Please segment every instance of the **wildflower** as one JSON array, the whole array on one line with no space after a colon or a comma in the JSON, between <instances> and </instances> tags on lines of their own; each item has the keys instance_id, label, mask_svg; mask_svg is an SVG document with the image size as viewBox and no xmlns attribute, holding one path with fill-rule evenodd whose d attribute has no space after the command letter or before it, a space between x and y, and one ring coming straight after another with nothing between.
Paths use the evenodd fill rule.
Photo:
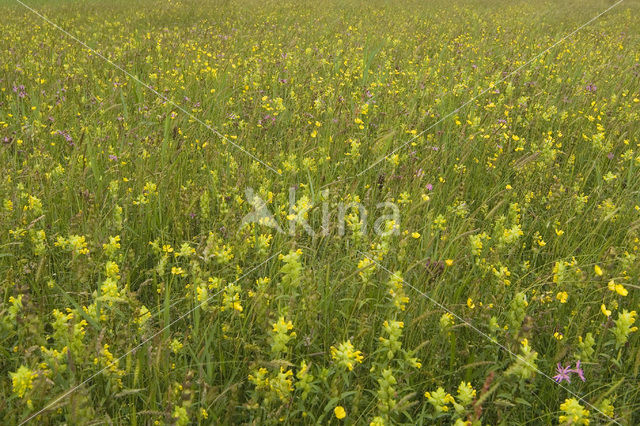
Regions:
<instances>
[{"instance_id":1,"label":"wildflower","mask_svg":"<svg viewBox=\"0 0 640 426\"><path fill-rule=\"evenodd\" d=\"M501 266L500 269L492 268L492 271L495 277L499 280L506 286L510 286L511 282L509 278L507 278L511 276L511 272L509 271L508 267L504 266Z\"/></svg>"},{"instance_id":2,"label":"wildflower","mask_svg":"<svg viewBox=\"0 0 640 426\"><path fill-rule=\"evenodd\" d=\"M611 402L610 398L606 398L602 400L602 401L599 405L598 409L606 416L610 418L613 418L614 414L614 407Z\"/></svg>"},{"instance_id":3,"label":"wildflower","mask_svg":"<svg viewBox=\"0 0 640 426\"><path fill-rule=\"evenodd\" d=\"M561 304L567 303L568 297L568 293L563 291L558 293L557 292L556 299L559 300Z\"/></svg>"},{"instance_id":4,"label":"wildflower","mask_svg":"<svg viewBox=\"0 0 640 426\"><path fill-rule=\"evenodd\" d=\"M115 237L111 236L109 238L109 242L104 244L103 245L102 247L105 253L108 257L113 257L114 255L121 246L120 245L120 237L121 236L117 235Z\"/></svg>"},{"instance_id":5,"label":"wildflower","mask_svg":"<svg viewBox=\"0 0 640 426\"><path fill-rule=\"evenodd\" d=\"M300 249L296 250L292 250L286 255L279 255L279 259L283 261L284 264L279 271L283 274L282 283L283 286L296 286L299 284L303 269L303 266L300 260L302 253Z\"/></svg>"},{"instance_id":6,"label":"wildflower","mask_svg":"<svg viewBox=\"0 0 640 426\"><path fill-rule=\"evenodd\" d=\"M31 210L34 214L36 216L41 215L43 212L42 203L40 199L34 196L30 195L28 197L28 204L24 206L23 211L27 211Z\"/></svg>"},{"instance_id":7,"label":"wildflower","mask_svg":"<svg viewBox=\"0 0 640 426\"><path fill-rule=\"evenodd\" d=\"M189 257L197 252L192 248L189 243L186 242L181 245L180 250L173 255L176 257Z\"/></svg>"},{"instance_id":8,"label":"wildflower","mask_svg":"<svg viewBox=\"0 0 640 426\"><path fill-rule=\"evenodd\" d=\"M402 329L405 323L398 321L385 321L383 325L385 331L389 334L389 338L379 337L381 344L385 347L389 349L387 356L389 360L393 359L395 352L401 350L401 344L400 340L402 333Z\"/></svg>"},{"instance_id":9,"label":"wildflower","mask_svg":"<svg viewBox=\"0 0 640 426\"><path fill-rule=\"evenodd\" d=\"M610 280L607 285L609 290L618 294L622 296L627 296L628 294L628 290L621 284L616 284L614 280Z\"/></svg>"},{"instance_id":10,"label":"wildflower","mask_svg":"<svg viewBox=\"0 0 640 426\"><path fill-rule=\"evenodd\" d=\"M369 426L385 426L386 424L386 423L383 417L379 416L375 416L369 424Z\"/></svg>"},{"instance_id":11,"label":"wildflower","mask_svg":"<svg viewBox=\"0 0 640 426\"><path fill-rule=\"evenodd\" d=\"M458 387L457 392L457 399L461 405L466 406L470 404L476 396L476 391L470 383L462 381Z\"/></svg>"},{"instance_id":12,"label":"wildflower","mask_svg":"<svg viewBox=\"0 0 640 426\"><path fill-rule=\"evenodd\" d=\"M441 331L448 331L453 324L453 316L451 313L445 312L441 317L439 322L440 326Z\"/></svg>"},{"instance_id":13,"label":"wildflower","mask_svg":"<svg viewBox=\"0 0 640 426\"><path fill-rule=\"evenodd\" d=\"M273 340L271 349L274 353L278 354L286 350L286 346L290 340L296 336L295 332L288 333L293 329L293 325L291 321L286 321L284 316L280 316L279 320L272 324L272 336Z\"/></svg>"},{"instance_id":14,"label":"wildflower","mask_svg":"<svg viewBox=\"0 0 640 426\"><path fill-rule=\"evenodd\" d=\"M576 368L571 371L575 373L576 373L583 382L586 381L583 370L582 370L581 366L581 362L578 360L576 363Z\"/></svg>"},{"instance_id":15,"label":"wildflower","mask_svg":"<svg viewBox=\"0 0 640 426\"><path fill-rule=\"evenodd\" d=\"M270 390L282 401L288 400L287 399L293 390L293 378L292 380L293 372L290 370L285 370L284 367L280 367L280 372L273 378L268 381Z\"/></svg>"},{"instance_id":16,"label":"wildflower","mask_svg":"<svg viewBox=\"0 0 640 426\"><path fill-rule=\"evenodd\" d=\"M139 314L138 315L134 320L138 325L138 331L141 332L143 331L145 326L151 317L151 314L148 309L145 305L142 305L139 310Z\"/></svg>"},{"instance_id":17,"label":"wildflower","mask_svg":"<svg viewBox=\"0 0 640 426\"><path fill-rule=\"evenodd\" d=\"M504 229L502 237L502 242L506 244L511 244L518 240L518 238L524 234L519 224L515 224L512 228L508 229Z\"/></svg>"},{"instance_id":18,"label":"wildflower","mask_svg":"<svg viewBox=\"0 0 640 426\"><path fill-rule=\"evenodd\" d=\"M600 308L602 313L607 317L611 316L611 310L608 310L605 305L606 304L602 303Z\"/></svg>"},{"instance_id":19,"label":"wildflower","mask_svg":"<svg viewBox=\"0 0 640 426\"><path fill-rule=\"evenodd\" d=\"M442 387L438 387L436 391L431 393L426 391L424 395L428 400L428 401L434 408L437 414L449 411L448 403L449 404L455 403L455 399L450 394L446 393Z\"/></svg>"},{"instance_id":20,"label":"wildflower","mask_svg":"<svg viewBox=\"0 0 640 426\"><path fill-rule=\"evenodd\" d=\"M385 368L381 373L382 377L378 378L379 389L377 393L378 401L378 408L381 413L389 413L396 406L396 402L395 398L397 393L395 387L397 380L393 375L391 368Z\"/></svg>"},{"instance_id":21,"label":"wildflower","mask_svg":"<svg viewBox=\"0 0 640 426\"><path fill-rule=\"evenodd\" d=\"M105 272L107 277L115 279L115 280L120 279L119 273L119 269L118 265L114 262L110 261L108 261L105 266Z\"/></svg>"},{"instance_id":22,"label":"wildflower","mask_svg":"<svg viewBox=\"0 0 640 426\"><path fill-rule=\"evenodd\" d=\"M232 283L226 286L223 294L222 311L229 310L234 310L239 312L243 312L243 308L240 302L240 293L241 289L240 286Z\"/></svg>"},{"instance_id":23,"label":"wildflower","mask_svg":"<svg viewBox=\"0 0 640 426\"><path fill-rule=\"evenodd\" d=\"M519 376L521 379L525 380L531 378L537 369L535 362L536 362L538 356L537 352L532 350L528 343L528 339L524 338L521 342L521 354L513 365L507 370L507 374L511 374Z\"/></svg>"},{"instance_id":24,"label":"wildflower","mask_svg":"<svg viewBox=\"0 0 640 426\"><path fill-rule=\"evenodd\" d=\"M188 416L186 407L182 406L178 406L176 405L173 412L172 417L174 420L175 418L175 424L180 426L184 426L188 424L189 422L189 418Z\"/></svg>"},{"instance_id":25,"label":"wildflower","mask_svg":"<svg viewBox=\"0 0 640 426\"><path fill-rule=\"evenodd\" d=\"M562 366L559 362L557 365L557 372L558 374L553 377L554 379L557 383L561 383L563 381L571 382L570 377L570 373L573 372L570 365L566 367L562 367Z\"/></svg>"},{"instance_id":26,"label":"wildflower","mask_svg":"<svg viewBox=\"0 0 640 426\"><path fill-rule=\"evenodd\" d=\"M262 390L268 387L269 381L268 376L267 378L268 372L267 368L262 367L256 371L252 374L248 374L248 380L255 385L257 390Z\"/></svg>"},{"instance_id":27,"label":"wildflower","mask_svg":"<svg viewBox=\"0 0 640 426\"><path fill-rule=\"evenodd\" d=\"M337 348L332 345L330 349L332 359L336 360L340 366L345 367L350 371L352 371L355 363L362 363L363 359L363 356L361 351L355 349L349 339L345 342L339 344Z\"/></svg>"},{"instance_id":28,"label":"wildflower","mask_svg":"<svg viewBox=\"0 0 640 426\"><path fill-rule=\"evenodd\" d=\"M575 356L580 360L586 361L590 360L595 350L593 348L595 341L594 337L593 337L592 333L587 333L584 339L580 335L579 338L578 347L580 348L580 352Z\"/></svg>"},{"instance_id":29,"label":"wildflower","mask_svg":"<svg viewBox=\"0 0 640 426\"><path fill-rule=\"evenodd\" d=\"M11 321L15 321L17 317L18 314L23 307L22 298L23 300L23 295L18 295L17 297L11 296L9 298L9 302L11 305L8 309L8 316Z\"/></svg>"},{"instance_id":30,"label":"wildflower","mask_svg":"<svg viewBox=\"0 0 640 426\"><path fill-rule=\"evenodd\" d=\"M336 418L338 419L342 419L346 417L346 413L345 409L341 406L336 406L334 409L334 413Z\"/></svg>"},{"instance_id":31,"label":"wildflower","mask_svg":"<svg viewBox=\"0 0 640 426\"><path fill-rule=\"evenodd\" d=\"M207 285L203 283L203 284L197 287L196 290L196 299L198 303L199 301L199 306L205 310L208 306L208 301L209 297Z\"/></svg>"},{"instance_id":32,"label":"wildflower","mask_svg":"<svg viewBox=\"0 0 640 426\"><path fill-rule=\"evenodd\" d=\"M589 425L589 411L585 409L574 397L570 399L566 399L564 403L560 405L560 409L565 413L559 416L559 421L561 425Z\"/></svg>"},{"instance_id":33,"label":"wildflower","mask_svg":"<svg viewBox=\"0 0 640 426\"><path fill-rule=\"evenodd\" d=\"M87 246L86 240L84 236L72 235L67 239L59 235L55 244L53 245L61 247L65 250L71 251L73 255L86 254L90 253Z\"/></svg>"},{"instance_id":34,"label":"wildflower","mask_svg":"<svg viewBox=\"0 0 640 426\"><path fill-rule=\"evenodd\" d=\"M431 228L435 230L440 230L444 231L446 228L445 224L447 222L445 218L442 214L439 214L433 221Z\"/></svg>"},{"instance_id":35,"label":"wildflower","mask_svg":"<svg viewBox=\"0 0 640 426\"><path fill-rule=\"evenodd\" d=\"M300 365L300 368L296 375L297 380L295 386L297 389L302 391L301 398L305 400L312 389L312 384L314 377L310 372L310 366L303 360Z\"/></svg>"},{"instance_id":36,"label":"wildflower","mask_svg":"<svg viewBox=\"0 0 640 426\"><path fill-rule=\"evenodd\" d=\"M389 280L387 284L388 289L388 293L391 299L394 308L404 311L409 300L409 299L404 290L403 280L399 272L398 272L391 275ZM362 260L369 260L367 257Z\"/></svg>"},{"instance_id":37,"label":"wildflower","mask_svg":"<svg viewBox=\"0 0 640 426\"><path fill-rule=\"evenodd\" d=\"M596 264L595 266L594 264L594 271L597 276L601 276L603 275L603 271L600 266Z\"/></svg>"},{"instance_id":38,"label":"wildflower","mask_svg":"<svg viewBox=\"0 0 640 426\"><path fill-rule=\"evenodd\" d=\"M173 339L170 344L171 351L175 354L179 353L182 348L183 348L183 344L177 339Z\"/></svg>"},{"instance_id":39,"label":"wildflower","mask_svg":"<svg viewBox=\"0 0 640 426\"><path fill-rule=\"evenodd\" d=\"M179 267L172 267L171 270L171 274L174 275L180 276L184 276L186 275L186 271L183 268Z\"/></svg>"},{"instance_id":40,"label":"wildflower","mask_svg":"<svg viewBox=\"0 0 640 426\"><path fill-rule=\"evenodd\" d=\"M122 386L121 377L126 374L124 370L119 369L118 363L119 359L115 359L114 355L110 352L108 344L105 344L100 351L99 356L93 359L94 365L99 365L110 374L110 375L116 379L116 382L120 388Z\"/></svg>"},{"instance_id":41,"label":"wildflower","mask_svg":"<svg viewBox=\"0 0 640 426\"><path fill-rule=\"evenodd\" d=\"M632 325L635 323L637 314L636 311L629 311L625 309L622 313L618 313L618 318L615 322L615 326L612 330L616 338L616 346L619 347L627 342L629 334L638 330L638 327Z\"/></svg>"},{"instance_id":42,"label":"wildflower","mask_svg":"<svg viewBox=\"0 0 640 426\"><path fill-rule=\"evenodd\" d=\"M17 371L9 373L12 380L13 391L18 397L23 398L27 391L33 388L33 381L38 375L36 372L23 365L18 368Z\"/></svg>"},{"instance_id":43,"label":"wildflower","mask_svg":"<svg viewBox=\"0 0 640 426\"><path fill-rule=\"evenodd\" d=\"M422 363L420 361L417 357L412 357L408 356L406 359L409 364L410 365L415 368L418 369L419 369L422 367Z\"/></svg>"}]
</instances>

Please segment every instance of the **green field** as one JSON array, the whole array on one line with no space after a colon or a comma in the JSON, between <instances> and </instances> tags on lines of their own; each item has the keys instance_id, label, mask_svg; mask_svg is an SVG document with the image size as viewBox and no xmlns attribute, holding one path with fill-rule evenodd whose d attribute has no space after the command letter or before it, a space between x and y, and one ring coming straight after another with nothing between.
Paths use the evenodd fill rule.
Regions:
<instances>
[{"instance_id":1,"label":"green field","mask_svg":"<svg viewBox=\"0 0 640 426\"><path fill-rule=\"evenodd\" d=\"M385 425L640 424L640 342L636 312L640 307L640 0L462 0L194 1L0 0L0 424L324 424Z\"/></svg>"}]
</instances>

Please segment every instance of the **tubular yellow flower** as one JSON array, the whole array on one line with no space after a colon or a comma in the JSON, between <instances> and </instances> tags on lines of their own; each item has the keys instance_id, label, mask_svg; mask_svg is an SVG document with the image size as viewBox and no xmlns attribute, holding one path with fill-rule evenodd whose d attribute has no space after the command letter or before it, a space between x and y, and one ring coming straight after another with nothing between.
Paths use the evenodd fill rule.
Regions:
<instances>
[{"instance_id":1,"label":"tubular yellow flower","mask_svg":"<svg viewBox=\"0 0 640 426\"><path fill-rule=\"evenodd\" d=\"M23 398L27 391L33 388L33 381L38 375L36 372L30 369L23 365L19 367L17 371L9 373L12 380L13 391L18 397Z\"/></svg>"},{"instance_id":2,"label":"tubular yellow flower","mask_svg":"<svg viewBox=\"0 0 640 426\"><path fill-rule=\"evenodd\" d=\"M362 363L363 359L363 356L361 351L355 349L350 340L349 340L338 345L338 347L331 346L331 355L332 359L336 360L339 365L345 367L350 371L352 371L355 363Z\"/></svg>"}]
</instances>

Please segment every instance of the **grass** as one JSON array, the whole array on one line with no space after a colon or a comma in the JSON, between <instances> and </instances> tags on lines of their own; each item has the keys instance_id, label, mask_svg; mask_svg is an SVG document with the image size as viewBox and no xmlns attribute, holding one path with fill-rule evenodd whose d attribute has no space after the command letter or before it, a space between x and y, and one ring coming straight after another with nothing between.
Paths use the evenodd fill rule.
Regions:
<instances>
[{"instance_id":1,"label":"grass","mask_svg":"<svg viewBox=\"0 0 640 426\"><path fill-rule=\"evenodd\" d=\"M568 38L562 39L615 3L608 1L413 1L243 2L221 1L115 2L34 0L25 3L89 47L91 51L17 2L1 1L0 152L0 419L6 424L29 422L82 424L337 423L360 424L638 424L640 351L635 322L640 299L640 43L637 0L625 0ZM570 381L554 382L558 363L571 366ZM255 210L269 213L275 222L245 220Z\"/></svg>"}]
</instances>

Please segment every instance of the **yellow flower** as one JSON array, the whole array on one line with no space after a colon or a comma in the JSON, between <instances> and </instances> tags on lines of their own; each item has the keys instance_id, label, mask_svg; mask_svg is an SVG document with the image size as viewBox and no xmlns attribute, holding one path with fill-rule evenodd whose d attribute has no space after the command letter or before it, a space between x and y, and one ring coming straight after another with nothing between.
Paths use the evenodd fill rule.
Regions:
<instances>
[{"instance_id":1,"label":"yellow flower","mask_svg":"<svg viewBox=\"0 0 640 426\"><path fill-rule=\"evenodd\" d=\"M411 234L413 238L417 239L420 238L420 234L418 232L414 232Z\"/></svg>"},{"instance_id":2,"label":"yellow flower","mask_svg":"<svg viewBox=\"0 0 640 426\"><path fill-rule=\"evenodd\" d=\"M560 301L560 303L566 303L568 299L568 293L563 291L564 292L558 292L556 296L556 299Z\"/></svg>"},{"instance_id":3,"label":"yellow flower","mask_svg":"<svg viewBox=\"0 0 640 426\"><path fill-rule=\"evenodd\" d=\"M350 371L352 371L355 363L362 363L363 359L363 356L361 351L355 349L349 339L345 342L339 344L337 348L335 346L331 346L330 350L332 359L336 360L338 364L346 368Z\"/></svg>"},{"instance_id":4,"label":"yellow flower","mask_svg":"<svg viewBox=\"0 0 640 426\"><path fill-rule=\"evenodd\" d=\"M475 308L475 304L474 304L472 299L470 298L468 298L467 301L467 305L469 309L473 309Z\"/></svg>"},{"instance_id":5,"label":"yellow flower","mask_svg":"<svg viewBox=\"0 0 640 426\"><path fill-rule=\"evenodd\" d=\"M341 406L337 406L334 410L334 413L337 419L342 419L346 417L346 413L345 409Z\"/></svg>"},{"instance_id":6,"label":"yellow flower","mask_svg":"<svg viewBox=\"0 0 640 426\"><path fill-rule=\"evenodd\" d=\"M597 276L602 276L603 274L603 272L600 266L596 265L594 265L594 271Z\"/></svg>"},{"instance_id":7,"label":"yellow flower","mask_svg":"<svg viewBox=\"0 0 640 426\"><path fill-rule=\"evenodd\" d=\"M22 364L17 371L8 373L12 380L13 391L18 397L22 398L29 390L33 388L33 381L38 375L35 371L31 370Z\"/></svg>"},{"instance_id":8,"label":"yellow flower","mask_svg":"<svg viewBox=\"0 0 640 426\"><path fill-rule=\"evenodd\" d=\"M171 272L174 275L182 276L186 275L186 271L183 268L179 267L172 267Z\"/></svg>"},{"instance_id":9,"label":"yellow flower","mask_svg":"<svg viewBox=\"0 0 640 426\"><path fill-rule=\"evenodd\" d=\"M452 259L447 259L446 258L445 263L448 266L452 266L454 262L454 260Z\"/></svg>"},{"instance_id":10,"label":"yellow flower","mask_svg":"<svg viewBox=\"0 0 640 426\"><path fill-rule=\"evenodd\" d=\"M610 291L615 292L622 296L626 296L628 295L628 291L626 289L622 284L618 284L613 281L615 280L610 280L607 286Z\"/></svg>"},{"instance_id":11,"label":"yellow flower","mask_svg":"<svg viewBox=\"0 0 640 426\"><path fill-rule=\"evenodd\" d=\"M628 294L628 292L625 287L621 284L616 284L615 289L615 290L618 294L622 296L627 296Z\"/></svg>"},{"instance_id":12,"label":"yellow flower","mask_svg":"<svg viewBox=\"0 0 640 426\"><path fill-rule=\"evenodd\" d=\"M608 310L605 305L606 304L602 304L601 307L600 307L603 314L608 317L611 315L611 310Z\"/></svg>"},{"instance_id":13,"label":"yellow flower","mask_svg":"<svg viewBox=\"0 0 640 426\"><path fill-rule=\"evenodd\" d=\"M618 284L613 281L615 280L610 280L607 286L610 291L615 292L622 296L626 296L628 295L628 291L626 289L622 284Z\"/></svg>"}]
</instances>

